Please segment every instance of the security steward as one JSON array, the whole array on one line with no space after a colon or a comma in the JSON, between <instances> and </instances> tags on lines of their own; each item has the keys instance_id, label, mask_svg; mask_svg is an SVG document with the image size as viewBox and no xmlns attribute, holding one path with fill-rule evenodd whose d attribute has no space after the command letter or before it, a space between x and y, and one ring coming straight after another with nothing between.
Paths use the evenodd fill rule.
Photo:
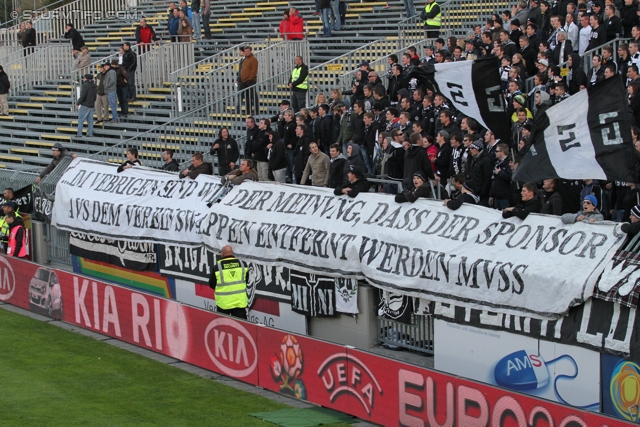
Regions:
<instances>
[{"instance_id":1,"label":"security steward","mask_svg":"<svg viewBox=\"0 0 640 427\"><path fill-rule=\"evenodd\" d=\"M426 33L426 39L435 39L439 37L440 30L442 17L441 9L435 0L428 0L424 10L421 14L421 19L425 20L424 21L424 26Z\"/></svg>"},{"instance_id":2,"label":"security steward","mask_svg":"<svg viewBox=\"0 0 640 427\"><path fill-rule=\"evenodd\" d=\"M209 286L215 290L215 296L217 312L247 320L247 311L248 299L246 290L248 277L248 270L241 261L236 258L230 245L225 245L221 251L221 258L215 267L213 267L209 281Z\"/></svg>"},{"instance_id":3,"label":"security steward","mask_svg":"<svg viewBox=\"0 0 640 427\"><path fill-rule=\"evenodd\" d=\"M6 222L9 224L10 229L9 234L7 251L7 255L22 258L26 258L28 251L28 246L26 241L27 235L22 219L14 212L10 212L5 215Z\"/></svg>"},{"instance_id":4,"label":"security steward","mask_svg":"<svg viewBox=\"0 0 640 427\"><path fill-rule=\"evenodd\" d=\"M2 249L6 249L9 237L10 229L8 222L6 220L6 215L9 213L15 213L15 217L22 220L20 215L17 211L19 206L13 201L8 201L0 205L2 209L5 216L0 218L0 244L2 247Z\"/></svg>"},{"instance_id":5,"label":"security steward","mask_svg":"<svg viewBox=\"0 0 640 427\"><path fill-rule=\"evenodd\" d=\"M291 106L295 113L299 112L299 110L306 107L306 100L308 89L308 66L303 63L303 58L300 56L295 56L295 67L293 68L291 77L288 85L291 89Z\"/></svg>"}]
</instances>

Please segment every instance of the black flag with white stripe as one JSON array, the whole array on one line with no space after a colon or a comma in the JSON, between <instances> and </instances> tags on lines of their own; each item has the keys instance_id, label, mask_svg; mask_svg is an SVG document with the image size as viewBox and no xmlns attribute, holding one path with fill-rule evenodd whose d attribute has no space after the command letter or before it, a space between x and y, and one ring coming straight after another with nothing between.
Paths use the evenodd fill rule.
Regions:
<instances>
[{"instance_id":1,"label":"black flag with white stripe","mask_svg":"<svg viewBox=\"0 0 640 427\"><path fill-rule=\"evenodd\" d=\"M530 146L513 176L513 180L533 182L551 178L574 179L591 179L634 182L634 164L630 118L625 89L619 78L609 78L572 96L542 113L536 117Z\"/></svg>"},{"instance_id":2,"label":"black flag with white stripe","mask_svg":"<svg viewBox=\"0 0 640 427\"><path fill-rule=\"evenodd\" d=\"M443 63L425 67L414 67L408 74L409 78L415 78L428 88L443 95L452 102L453 106L467 116L477 120L480 125L490 130L503 141L510 141L510 124L505 111L505 102L502 94L500 76L498 71L500 66L498 58L493 57L474 60Z\"/></svg>"}]
</instances>

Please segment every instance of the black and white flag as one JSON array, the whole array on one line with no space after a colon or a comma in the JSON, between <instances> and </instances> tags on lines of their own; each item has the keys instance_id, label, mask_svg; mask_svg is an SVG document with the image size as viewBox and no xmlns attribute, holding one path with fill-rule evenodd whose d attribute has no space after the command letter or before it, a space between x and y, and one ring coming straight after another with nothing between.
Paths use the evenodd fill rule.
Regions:
<instances>
[{"instance_id":1,"label":"black and white flag","mask_svg":"<svg viewBox=\"0 0 640 427\"><path fill-rule=\"evenodd\" d=\"M577 93L536 117L532 138L532 142L513 176L513 180L534 182L550 178L575 179L591 179L634 182L634 170L631 128L625 90L619 79L607 79L602 82Z\"/></svg>"},{"instance_id":2,"label":"black and white flag","mask_svg":"<svg viewBox=\"0 0 640 427\"><path fill-rule=\"evenodd\" d=\"M502 94L500 76L498 71L500 66L498 57L445 63L424 67L414 67L409 73L409 78L416 78L424 85L438 93L442 94L451 101L454 107L467 116L476 119L479 124L493 132L497 138L506 141L510 139L510 126L505 110L504 98Z\"/></svg>"}]
</instances>

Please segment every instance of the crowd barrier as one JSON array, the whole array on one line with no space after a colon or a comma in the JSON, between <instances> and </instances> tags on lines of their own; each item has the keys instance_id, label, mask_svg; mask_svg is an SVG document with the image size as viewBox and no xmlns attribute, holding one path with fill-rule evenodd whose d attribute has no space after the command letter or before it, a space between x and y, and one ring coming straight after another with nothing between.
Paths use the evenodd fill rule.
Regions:
<instances>
[{"instance_id":1,"label":"crowd barrier","mask_svg":"<svg viewBox=\"0 0 640 427\"><path fill-rule=\"evenodd\" d=\"M43 267L30 262L1 256L0 271L4 279L0 291L0 301L39 313L200 367L250 384L343 412L371 422L387 426L534 426L622 426L622 422L594 413L588 412L386 358L367 352L242 321L64 271Z\"/></svg>"}]
</instances>

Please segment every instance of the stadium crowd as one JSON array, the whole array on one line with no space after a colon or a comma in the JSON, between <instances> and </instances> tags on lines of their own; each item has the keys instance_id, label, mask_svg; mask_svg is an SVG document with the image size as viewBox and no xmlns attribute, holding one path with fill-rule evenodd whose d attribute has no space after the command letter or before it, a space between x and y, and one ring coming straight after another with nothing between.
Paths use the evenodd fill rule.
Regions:
<instances>
[{"instance_id":1,"label":"stadium crowd","mask_svg":"<svg viewBox=\"0 0 640 427\"><path fill-rule=\"evenodd\" d=\"M464 202L500 209L504 216L526 216L530 211L556 215L575 214L584 208L583 203L591 203L607 220L628 221L638 200L637 184L630 182L607 182L548 179L537 185L512 181L512 175L519 165L521 149L529 142L536 115L607 78L621 79L628 89L628 104L637 123L640 118L640 14L636 0L626 0L617 6L613 1L558 0L552 3L538 0L521 0L515 8L495 14L482 25L477 24L465 40L438 38L421 53L411 46L398 58L395 54L388 57L388 73L380 75L364 60L355 71L351 88L332 88L328 94L318 93L309 109L306 105L308 67L297 57L291 84L292 100L282 100L278 115L258 119L255 115L246 118L246 141L243 161L236 141L226 128L222 128L210 152L218 158L218 173L234 184L255 179L334 188L336 195L356 196L363 191L394 193L398 202L412 202L419 197L440 197L449 208L456 209ZM478 59L482 57L497 57L507 113L511 126L510 138L503 140L454 108L445 97L408 76L412 68L441 63ZM201 154L194 154L191 166L179 176L194 178L201 173L212 174L213 168ZM592 55L588 73L583 71L583 54L595 49L602 53ZM635 156L640 157L638 141L640 128L633 126ZM175 170L171 151L164 152L165 161ZM527 79L533 79L532 90L524 90ZM610 41L626 39L617 44L615 56ZM185 8L174 10L182 20ZM434 9L431 0L426 8Z\"/></svg>"}]
</instances>

